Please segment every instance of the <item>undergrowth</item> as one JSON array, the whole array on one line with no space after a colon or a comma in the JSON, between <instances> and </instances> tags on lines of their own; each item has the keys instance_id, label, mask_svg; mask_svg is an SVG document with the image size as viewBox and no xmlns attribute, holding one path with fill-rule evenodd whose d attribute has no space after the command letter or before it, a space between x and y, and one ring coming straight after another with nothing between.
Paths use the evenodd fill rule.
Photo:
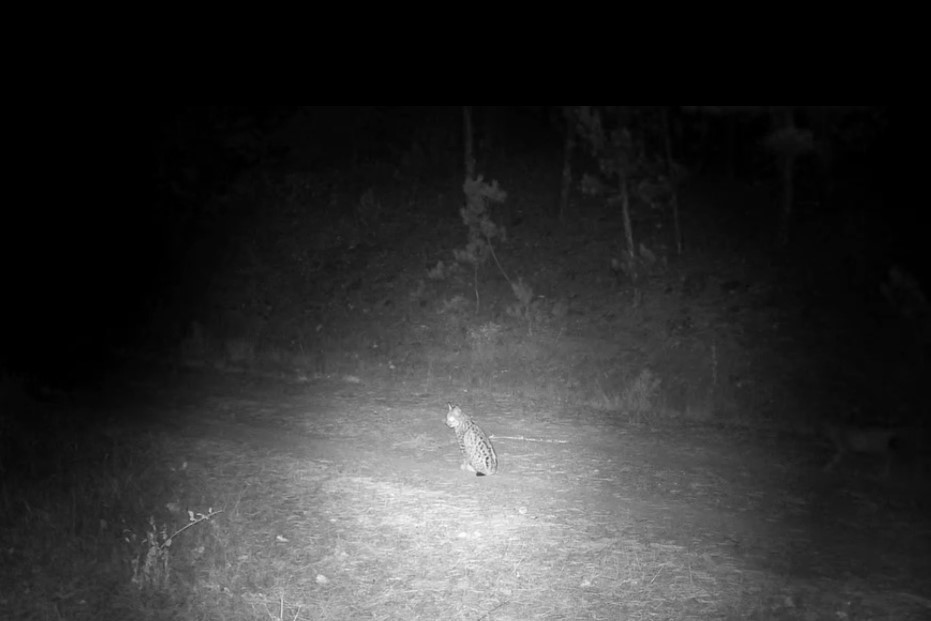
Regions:
<instances>
[{"instance_id":1,"label":"undergrowth","mask_svg":"<svg viewBox=\"0 0 931 621\"><path fill-rule=\"evenodd\" d=\"M663 256L636 290L619 287L611 265L618 229L548 234L557 223L526 205L537 200L521 176L507 175L502 183L468 179L458 192L437 193L436 203L416 201L426 191L421 183L367 185L360 194L348 190L352 178L292 173L282 177L262 177L267 216L248 247L236 252L229 272L220 274L206 293L210 308L185 325L175 353L176 364L227 371L267 374L309 382L349 376L372 382L457 377L464 385L525 394L647 416L644 407L628 407L627 384L648 367L661 384L656 392L675 391L675 398L654 394L652 417L671 408L682 411L686 405L709 416L728 387L719 385L711 398L709 342L689 326L672 329L678 310L664 292L680 277ZM685 340L704 341L704 360L673 382L667 376L665 355L677 357ZM625 333L649 332L652 343L637 343L640 354L622 361L616 354ZM511 232L506 224L518 208L526 221ZM640 237L658 249L664 246L643 232ZM320 217L320 208L334 217ZM246 194L263 196L254 188Z\"/></svg>"},{"instance_id":2,"label":"undergrowth","mask_svg":"<svg viewBox=\"0 0 931 621\"><path fill-rule=\"evenodd\" d=\"M196 493L184 463L172 459L166 436L99 420L87 413L36 401L26 391L22 380L7 377L3 380L0 416L4 432L0 437L0 454L3 458L0 497L0 607L10 613L5 618L104 619L187 618L188 595L197 562L217 540L211 525L220 512L207 507L203 514L194 509L209 500Z\"/></svg>"}]
</instances>

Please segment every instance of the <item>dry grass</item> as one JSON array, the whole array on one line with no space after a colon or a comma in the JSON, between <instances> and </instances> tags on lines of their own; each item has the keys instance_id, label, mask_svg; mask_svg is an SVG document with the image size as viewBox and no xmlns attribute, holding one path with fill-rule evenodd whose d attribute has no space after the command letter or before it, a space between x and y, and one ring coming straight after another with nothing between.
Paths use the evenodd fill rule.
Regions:
<instances>
[{"instance_id":1,"label":"dry grass","mask_svg":"<svg viewBox=\"0 0 931 621\"><path fill-rule=\"evenodd\" d=\"M7 482L3 489L4 608L24 617L57 618L340 619L510 619L591 618L592 614L641 618L676 616L673 611L711 609L721 586L711 573L698 569L706 562L680 547L639 542L629 524L614 522L612 516L537 514L525 507L502 505L492 486L481 486L450 467L449 481L439 487L403 478L341 473L346 464L325 463L230 443L141 432L119 438L120 453L66 481L57 479L28 489ZM208 508L223 512L199 521L187 512L207 513Z\"/></svg>"},{"instance_id":2,"label":"dry grass","mask_svg":"<svg viewBox=\"0 0 931 621\"><path fill-rule=\"evenodd\" d=\"M373 618L440 619L479 619L492 614L498 619L572 618L582 611L609 610L625 614L677 609L694 603L708 591L689 580L681 549L645 546L618 536L590 540L580 524L560 523L545 516L533 516L520 508L491 507L467 494L434 491L364 478L340 478L324 486L325 510L338 530L335 547L321 565L322 574L330 577L326 592L333 618L347 618L360 609Z\"/></svg>"},{"instance_id":3,"label":"dry grass","mask_svg":"<svg viewBox=\"0 0 931 621\"><path fill-rule=\"evenodd\" d=\"M407 620L646 619L791 619L813 610L832 615L848 613L851 598L793 583L728 552L730 534L688 522L689 516L667 514L672 506L699 505L712 496L729 503L725 482L705 483L685 505L666 504L651 481L665 484L673 470L642 474L627 461L616 467L577 437L556 434L556 423L523 423L529 436L511 436L493 416L480 419L501 432L498 448L506 464L501 475L478 479L459 472L452 435L424 409L375 410L345 403L327 410L300 397L281 404L277 415L288 417L293 429L306 422L318 437L284 432L256 393L253 401L214 402L213 411L242 410L248 423L225 435L160 431L131 427L86 432L77 438L86 465L43 471L28 479L5 478L2 489L0 608L8 618L65 619L241 619L284 620L403 619ZM235 427L224 415L223 429Z\"/></svg>"},{"instance_id":4,"label":"dry grass","mask_svg":"<svg viewBox=\"0 0 931 621\"><path fill-rule=\"evenodd\" d=\"M282 459L267 459L253 465L264 474L261 482L243 472L237 473L256 495L244 496L226 528L235 530L238 548L226 552L237 559L236 570L213 568L199 592L230 595L223 609L242 618L312 619L553 619L590 618L593 613L634 618L671 618L686 610L691 614L715 610L722 586L701 558L679 546L640 543L620 524L608 528L607 517L532 515L526 508L491 505L487 491L459 477L460 485L436 490L406 482L336 474L330 466ZM594 539L591 530L604 530ZM211 613L206 605L199 613Z\"/></svg>"}]
</instances>

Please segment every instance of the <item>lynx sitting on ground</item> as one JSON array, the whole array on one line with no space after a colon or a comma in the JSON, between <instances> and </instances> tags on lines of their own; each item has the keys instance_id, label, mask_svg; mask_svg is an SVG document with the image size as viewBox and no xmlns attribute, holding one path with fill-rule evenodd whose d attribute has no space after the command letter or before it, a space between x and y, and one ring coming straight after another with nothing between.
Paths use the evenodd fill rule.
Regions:
<instances>
[{"instance_id":1,"label":"lynx sitting on ground","mask_svg":"<svg viewBox=\"0 0 931 621\"><path fill-rule=\"evenodd\" d=\"M478 476L492 475L496 473L498 464L496 454L492 445L486 434L472 419L469 415L463 413L459 406L448 405L448 412L446 418L446 425L454 430L462 456L463 462L460 468L474 473Z\"/></svg>"}]
</instances>

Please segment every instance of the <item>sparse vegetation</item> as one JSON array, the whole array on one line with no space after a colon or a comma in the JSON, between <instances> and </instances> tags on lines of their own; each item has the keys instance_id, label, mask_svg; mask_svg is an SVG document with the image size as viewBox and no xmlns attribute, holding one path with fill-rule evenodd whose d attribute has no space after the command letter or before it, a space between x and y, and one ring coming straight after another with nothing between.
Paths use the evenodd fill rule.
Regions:
<instances>
[{"instance_id":1,"label":"sparse vegetation","mask_svg":"<svg viewBox=\"0 0 931 621\"><path fill-rule=\"evenodd\" d=\"M808 431L819 416L872 402L883 415L918 427L929 361L928 292L913 261L883 264L870 211L803 209L812 194L828 193L820 165L852 166L820 155L832 136L860 133L818 129L807 108L794 109L795 147L778 141L764 107L566 107L500 110L479 106L449 109L308 111L288 130L305 137L299 159L277 160L271 128L212 116L205 136L224 135L216 148L163 149L157 176L159 201L182 204L167 231L177 263L151 304L142 343L124 353L113 391L59 390L38 374L0 374L0 619L435 620L578 619L920 619L931 609L931 571L911 554L928 542L926 482L873 481L856 456L827 474L820 469L833 450ZM500 467L495 477L462 477L456 444L443 423L446 402L463 403L492 438ZM250 163L233 176L231 166L208 167L217 151ZM793 243L771 255L783 222ZM46 346L35 358L55 358L64 351ZM880 556L894 570L869 567ZM923 448L907 453L921 465Z\"/></svg>"},{"instance_id":2,"label":"sparse vegetation","mask_svg":"<svg viewBox=\"0 0 931 621\"><path fill-rule=\"evenodd\" d=\"M506 193L498 187L497 182L486 183L482 177L466 179L463 188L467 203L460 210L460 215L468 230L468 244L463 248L456 248L453 252L457 261L470 265L473 270L473 281L476 303L476 315L480 312L480 298L478 284L479 269L487 262L489 258L493 258L503 276L510 282L494 252L493 240L497 239L506 240L506 230L494 222L490 216L490 205L506 201Z\"/></svg>"}]
</instances>

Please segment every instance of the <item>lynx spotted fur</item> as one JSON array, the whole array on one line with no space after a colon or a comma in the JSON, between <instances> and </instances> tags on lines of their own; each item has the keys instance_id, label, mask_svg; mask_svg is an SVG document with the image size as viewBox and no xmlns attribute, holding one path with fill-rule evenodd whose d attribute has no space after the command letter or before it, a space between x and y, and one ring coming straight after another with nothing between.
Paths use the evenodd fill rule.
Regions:
<instances>
[{"instance_id":1,"label":"lynx spotted fur","mask_svg":"<svg viewBox=\"0 0 931 621\"><path fill-rule=\"evenodd\" d=\"M459 406L448 405L448 412L446 418L446 425L454 430L462 456L463 463L460 468L474 473L478 476L492 475L496 473L498 464L495 451L489 439L483 430L474 422L470 416L462 412Z\"/></svg>"}]
</instances>

